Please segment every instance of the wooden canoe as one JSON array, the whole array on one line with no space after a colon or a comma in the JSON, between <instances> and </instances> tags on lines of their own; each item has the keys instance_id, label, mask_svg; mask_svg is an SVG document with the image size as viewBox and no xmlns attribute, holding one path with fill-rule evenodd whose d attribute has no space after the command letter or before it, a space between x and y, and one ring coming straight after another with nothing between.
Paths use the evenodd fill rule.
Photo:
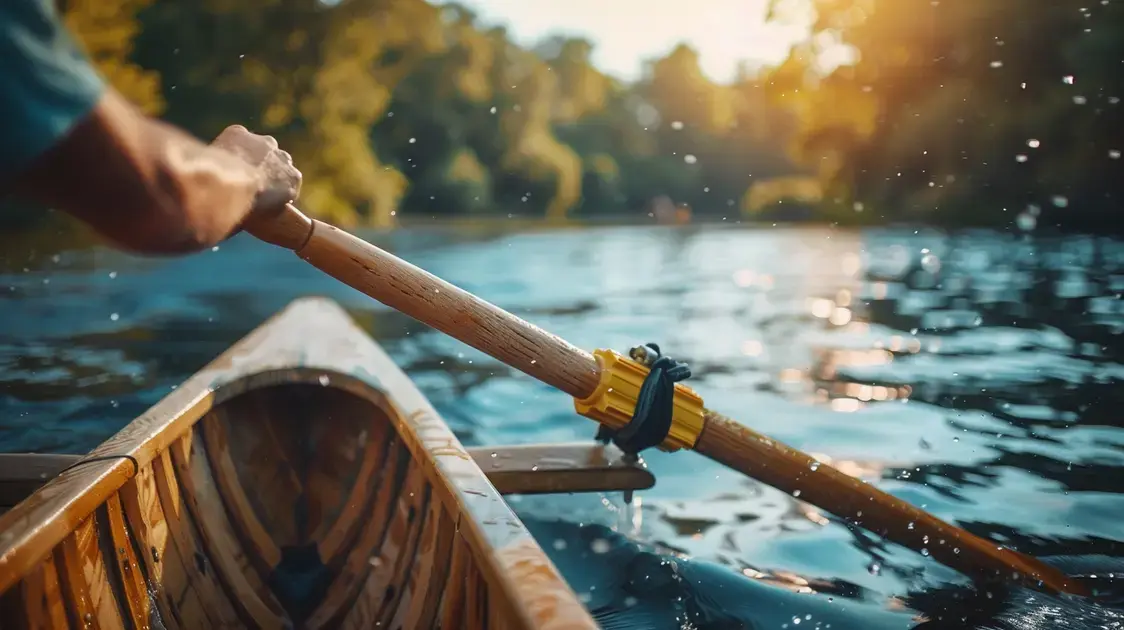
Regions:
<instances>
[{"instance_id":1,"label":"wooden canoe","mask_svg":"<svg viewBox=\"0 0 1124 630\"><path fill-rule=\"evenodd\" d=\"M615 463L612 456L583 445L562 445L564 457L546 458L534 474L503 475L543 455L533 447L505 449L495 457L513 464L489 477L480 464L492 459L491 452L466 450L414 384L336 303L304 298L272 318L84 458L56 460L52 478L0 517L0 626L25 628L402 628L582 629L598 627L579 599L504 500L500 492L585 490L591 484L620 489L651 486L647 472Z\"/></svg>"}]
</instances>

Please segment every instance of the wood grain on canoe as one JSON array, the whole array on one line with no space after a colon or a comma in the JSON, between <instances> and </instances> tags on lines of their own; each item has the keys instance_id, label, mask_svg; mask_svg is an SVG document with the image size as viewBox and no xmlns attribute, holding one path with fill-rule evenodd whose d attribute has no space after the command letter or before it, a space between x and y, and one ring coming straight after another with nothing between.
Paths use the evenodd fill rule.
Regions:
<instances>
[{"instance_id":1,"label":"wood grain on canoe","mask_svg":"<svg viewBox=\"0 0 1124 630\"><path fill-rule=\"evenodd\" d=\"M200 436L194 433L183 438L169 448L176 478L180 482L183 498L198 528L206 556L216 568L222 582L229 591L236 607L260 628L282 629L290 624L281 605L276 600L246 555L228 516L206 460L206 452Z\"/></svg>"},{"instance_id":2,"label":"wood grain on canoe","mask_svg":"<svg viewBox=\"0 0 1124 630\"><path fill-rule=\"evenodd\" d=\"M333 302L304 299L268 321L92 452L88 459L52 478L0 519L0 601L22 619L53 620L61 608L30 608L26 595L48 593L55 584L70 623L102 627L142 627L157 616L171 630L199 627L353 627L457 621L456 626L543 628L543 601L557 602L551 614L568 628L596 628L591 618L471 455L404 373ZM309 549L318 566L314 582L286 562ZM536 578L520 585L511 550L519 550L517 564ZM278 599L293 576L299 596ZM522 451L512 461L533 460Z\"/></svg>"}]
</instances>

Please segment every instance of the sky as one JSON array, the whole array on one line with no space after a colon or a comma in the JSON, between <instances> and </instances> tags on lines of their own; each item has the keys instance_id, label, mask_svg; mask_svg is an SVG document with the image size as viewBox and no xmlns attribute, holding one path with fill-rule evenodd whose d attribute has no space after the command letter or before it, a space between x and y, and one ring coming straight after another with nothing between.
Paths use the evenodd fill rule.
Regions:
<instances>
[{"instance_id":1,"label":"sky","mask_svg":"<svg viewBox=\"0 0 1124 630\"><path fill-rule=\"evenodd\" d=\"M792 44L804 37L807 26L793 24L765 24L767 0L458 0L476 12L485 25L505 25L513 39L523 45L530 45L548 35L559 33L586 37L595 44L593 63L606 73L628 80L639 78L644 60L664 55L679 42L686 42L699 52L703 72L714 81L725 82L733 79L739 60L747 60L753 65L772 65L784 60Z\"/></svg>"}]
</instances>

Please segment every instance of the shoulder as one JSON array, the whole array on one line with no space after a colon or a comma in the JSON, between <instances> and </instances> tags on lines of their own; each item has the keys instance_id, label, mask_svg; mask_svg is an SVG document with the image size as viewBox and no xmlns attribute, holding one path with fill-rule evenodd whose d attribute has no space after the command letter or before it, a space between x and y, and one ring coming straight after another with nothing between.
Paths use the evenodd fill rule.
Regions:
<instances>
[{"instance_id":1,"label":"shoulder","mask_svg":"<svg viewBox=\"0 0 1124 630\"><path fill-rule=\"evenodd\" d=\"M80 121L89 115L104 91L104 84L94 68L63 25L52 0L0 0L0 183L7 180L60 140Z\"/></svg>"}]
</instances>

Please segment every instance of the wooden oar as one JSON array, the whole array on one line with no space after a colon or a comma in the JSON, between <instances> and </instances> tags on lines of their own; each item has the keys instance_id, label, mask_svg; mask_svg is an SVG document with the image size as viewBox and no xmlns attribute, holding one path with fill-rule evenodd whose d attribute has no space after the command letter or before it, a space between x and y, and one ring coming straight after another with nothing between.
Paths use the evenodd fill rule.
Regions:
<instances>
[{"instance_id":1,"label":"wooden oar","mask_svg":"<svg viewBox=\"0 0 1124 630\"><path fill-rule=\"evenodd\" d=\"M278 217L252 219L246 230L264 241L295 251L299 257L337 279L392 308L414 318L582 401L597 393L602 377L601 364L589 353L397 257L328 224L308 218L290 204ZM792 448L760 434L716 412L702 409L702 432L686 445L699 453L901 545L934 558L938 562L980 580L1013 580L1050 592L1088 595L1086 585L1037 559L976 536Z\"/></svg>"}]
</instances>

